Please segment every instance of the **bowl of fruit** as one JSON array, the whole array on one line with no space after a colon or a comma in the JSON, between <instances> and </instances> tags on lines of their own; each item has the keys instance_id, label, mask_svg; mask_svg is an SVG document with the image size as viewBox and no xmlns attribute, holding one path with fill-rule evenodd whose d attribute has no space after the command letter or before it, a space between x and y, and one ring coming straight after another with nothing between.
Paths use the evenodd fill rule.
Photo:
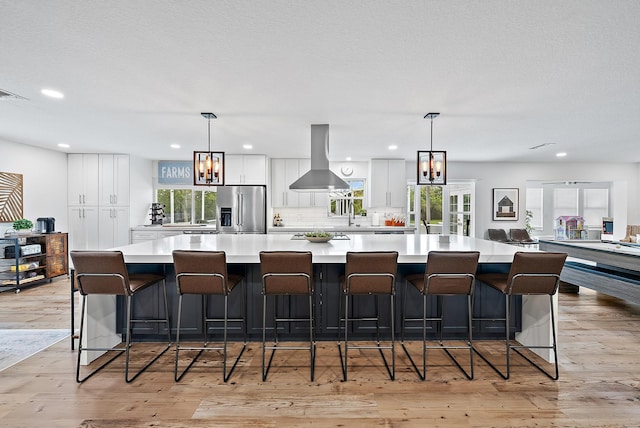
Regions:
<instances>
[{"instance_id":1,"label":"bowl of fruit","mask_svg":"<svg viewBox=\"0 0 640 428\"><path fill-rule=\"evenodd\" d=\"M333 238L333 234L326 232L308 232L310 233L305 233L305 237L309 242L318 243L325 243L329 241Z\"/></svg>"}]
</instances>

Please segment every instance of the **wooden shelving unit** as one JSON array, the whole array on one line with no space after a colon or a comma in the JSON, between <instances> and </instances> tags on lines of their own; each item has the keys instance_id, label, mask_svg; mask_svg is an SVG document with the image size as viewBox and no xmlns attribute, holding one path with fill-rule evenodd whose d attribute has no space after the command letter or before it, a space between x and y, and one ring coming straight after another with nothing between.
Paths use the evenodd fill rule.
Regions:
<instances>
[{"instance_id":1,"label":"wooden shelving unit","mask_svg":"<svg viewBox=\"0 0 640 428\"><path fill-rule=\"evenodd\" d=\"M51 279L58 276L68 274L68 235L64 233L53 233L51 234L38 234L22 235L0 238L0 291L14 290L18 293L22 287ZM40 252L31 254L23 251L31 245L40 245Z\"/></svg>"}]
</instances>

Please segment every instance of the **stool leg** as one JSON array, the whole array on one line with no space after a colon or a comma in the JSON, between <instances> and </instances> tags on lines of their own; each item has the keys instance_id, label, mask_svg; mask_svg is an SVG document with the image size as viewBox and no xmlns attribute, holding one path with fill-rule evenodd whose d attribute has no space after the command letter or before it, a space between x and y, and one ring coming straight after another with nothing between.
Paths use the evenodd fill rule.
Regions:
<instances>
[{"instance_id":1,"label":"stool leg","mask_svg":"<svg viewBox=\"0 0 640 428\"><path fill-rule=\"evenodd\" d=\"M468 309L467 313L468 317L468 341L470 356L469 354L470 360L470 379L474 379L473 349L472 326L472 314L473 300L471 295L467 295L467 305Z\"/></svg>"},{"instance_id":2,"label":"stool leg","mask_svg":"<svg viewBox=\"0 0 640 428\"><path fill-rule=\"evenodd\" d=\"M505 304L506 312L505 316L506 320L505 330L506 334L505 342L506 352L506 375L503 379L508 380L510 376L510 316L510 296L505 294Z\"/></svg>"},{"instance_id":3,"label":"stool leg","mask_svg":"<svg viewBox=\"0 0 640 428\"><path fill-rule=\"evenodd\" d=\"M394 306L395 300L393 294L391 294L390 299L390 304L391 326L391 349L392 359L391 380L395 380L395 315L394 311L395 305Z\"/></svg>"},{"instance_id":4,"label":"stool leg","mask_svg":"<svg viewBox=\"0 0 640 428\"><path fill-rule=\"evenodd\" d=\"M225 383L228 379L227 374L227 352L228 318L228 296L229 295L225 294L224 299L224 313L223 330L224 328L223 335L223 380Z\"/></svg>"},{"instance_id":5,"label":"stool leg","mask_svg":"<svg viewBox=\"0 0 640 428\"><path fill-rule=\"evenodd\" d=\"M344 337L344 358L341 350L342 338L342 333L338 344L338 348L340 353L340 358L343 375L343 381L347 381L348 375L348 331L349 295L346 293L344 293L344 331L343 329ZM340 318L338 323L341 324L340 320ZM339 326L340 331L340 325Z\"/></svg>"},{"instance_id":6,"label":"stool leg","mask_svg":"<svg viewBox=\"0 0 640 428\"><path fill-rule=\"evenodd\" d=\"M310 376L312 383L314 380L315 358L316 347L315 343L314 330L313 319L314 321L313 310L313 296L309 294L308 300L309 298L309 323L310 345Z\"/></svg>"},{"instance_id":7,"label":"stool leg","mask_svg":"<svg viewBox=\"0 0 640 428\"><path fill-rule=\"evenodd\" d=\"M83 294L82 300L80 328L78 348L77 364L76 371L76 381L81 384L80 375L80 369L81 355L83 347L82 341L83 339L84 319L85 315L86 301L87 296Z\"/></svg>"},{"instance_id":8,"label":"stool leg","mask_svg":"<svg viewBox=\"0 0 640 428\"><path fill-rule=\"evenodd\" d=\"M180 378L178 375L179 356L180 346L180 332L181 326L182 304L183 296L181 293L179 296L177 321L176 342L176 350L174 370L174 380L177 382Z\"/></svg>"},{"instance_id":9,"label":"stool leg","mask_svg":"<svg viewBox=\"0 0 640 428\"><path fill-rule=\"evenodd\" d=\"M125 357L125 379L129 384L133 379L129 379L128 375L129 369L129 361L131 342L131 304L132 296L128 295L125 297L126 301L126 334Z\"/></svg>"},{"instance_id":10,"label":"stool leg","mask_svg":"<svg viewBox=\"0 0 640 428\"><path fill-rule=\"evenodd\" d=\"M168 342L170 345L171 341L171 328L169 316L168 300L167 295L166 284L166 280L163 280L163 286L162 286L164 298L165 321L166 322L168 338Z\"/></svg>"},{"instance_id":11,"label":"stool leg","mask_svg":"<svg viewBox=\"0 0 640 428\"><path fill-rule=\"evenodd\" d=\"M263 308L262 331L262 381L266 380L265 364L266 342L266 321L267 301L267 297L265 293L263 296Z\"/></svg>"}]
</instances>

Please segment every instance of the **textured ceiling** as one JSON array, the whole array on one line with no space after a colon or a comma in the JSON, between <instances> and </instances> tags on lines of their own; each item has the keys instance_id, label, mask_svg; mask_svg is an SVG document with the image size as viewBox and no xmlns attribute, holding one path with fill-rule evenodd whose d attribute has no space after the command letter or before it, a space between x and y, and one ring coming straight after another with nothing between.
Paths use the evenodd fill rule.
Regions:
<instances>
[{"instance_id":1,"label":"textured ceiling","mask_svg":"<svg viewBox=\"0 0 640 428\"><path fill-rule=\"evenodd\" d=\"M422 117L429 112L441 112L433 127L433 149L447 150L450 161L608 161L640 162L640 24L640 1L484 1L376 0L348 1L138 0L134 1L56 0L0 0L0 89L26 98L0 97L0 139L72 152L123 152L154 159L190 159L192 151L207 147L207 124L199 112L210 111L219 116L212 124L212 146L228 153L243 153L242 144L253 144L253 152L278 157L309 157L310 123L330 123L330 160L400 157L413 159L417 150L429 147L429 122ZM63 91L63 101L43 97L39 91L46 87ZM556 143L534 151L528 148L546 143ZM561 160L553 156L560 150L569 154ZM68 142L70 149L56 148L58 142ZM169 147L173 142L183 146L178 151ZM395 152L387 149L392 143L399 147Z\"/></svg>"}]
</instances>

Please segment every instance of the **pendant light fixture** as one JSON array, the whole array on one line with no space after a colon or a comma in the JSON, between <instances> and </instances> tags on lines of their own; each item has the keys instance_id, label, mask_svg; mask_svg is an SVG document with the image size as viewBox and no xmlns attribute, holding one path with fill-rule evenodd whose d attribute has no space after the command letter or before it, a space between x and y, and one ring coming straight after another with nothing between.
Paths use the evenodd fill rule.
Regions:
<instances>
[{"instance_id":1,"label":"pendant light fixture","mask_svg":"<svg viewBox=\"0 0 640 428\"><path fill-rule=\"evenodd\" d=\"M194 151L194 185L213 186L219 186L224 185L224 152L211 152L211 119L217 119L216 115L212 113L201 113L202 116L207 119L208 125L208 151Z\"/></svg>"},{"instance_id":2,"label":"pendant light fixture","mask_svg":"<svg viewBox=\"0 0 640 428\"><path fill-rule=\"evenodd\" d=\"M446 185L446 151L433 151L433 119L439 116L439 113L429 113L424 116L425 119L430 119L430 139L431 143L429 151L417 151L417 185Z\"/></svg>"}]
</instances>

